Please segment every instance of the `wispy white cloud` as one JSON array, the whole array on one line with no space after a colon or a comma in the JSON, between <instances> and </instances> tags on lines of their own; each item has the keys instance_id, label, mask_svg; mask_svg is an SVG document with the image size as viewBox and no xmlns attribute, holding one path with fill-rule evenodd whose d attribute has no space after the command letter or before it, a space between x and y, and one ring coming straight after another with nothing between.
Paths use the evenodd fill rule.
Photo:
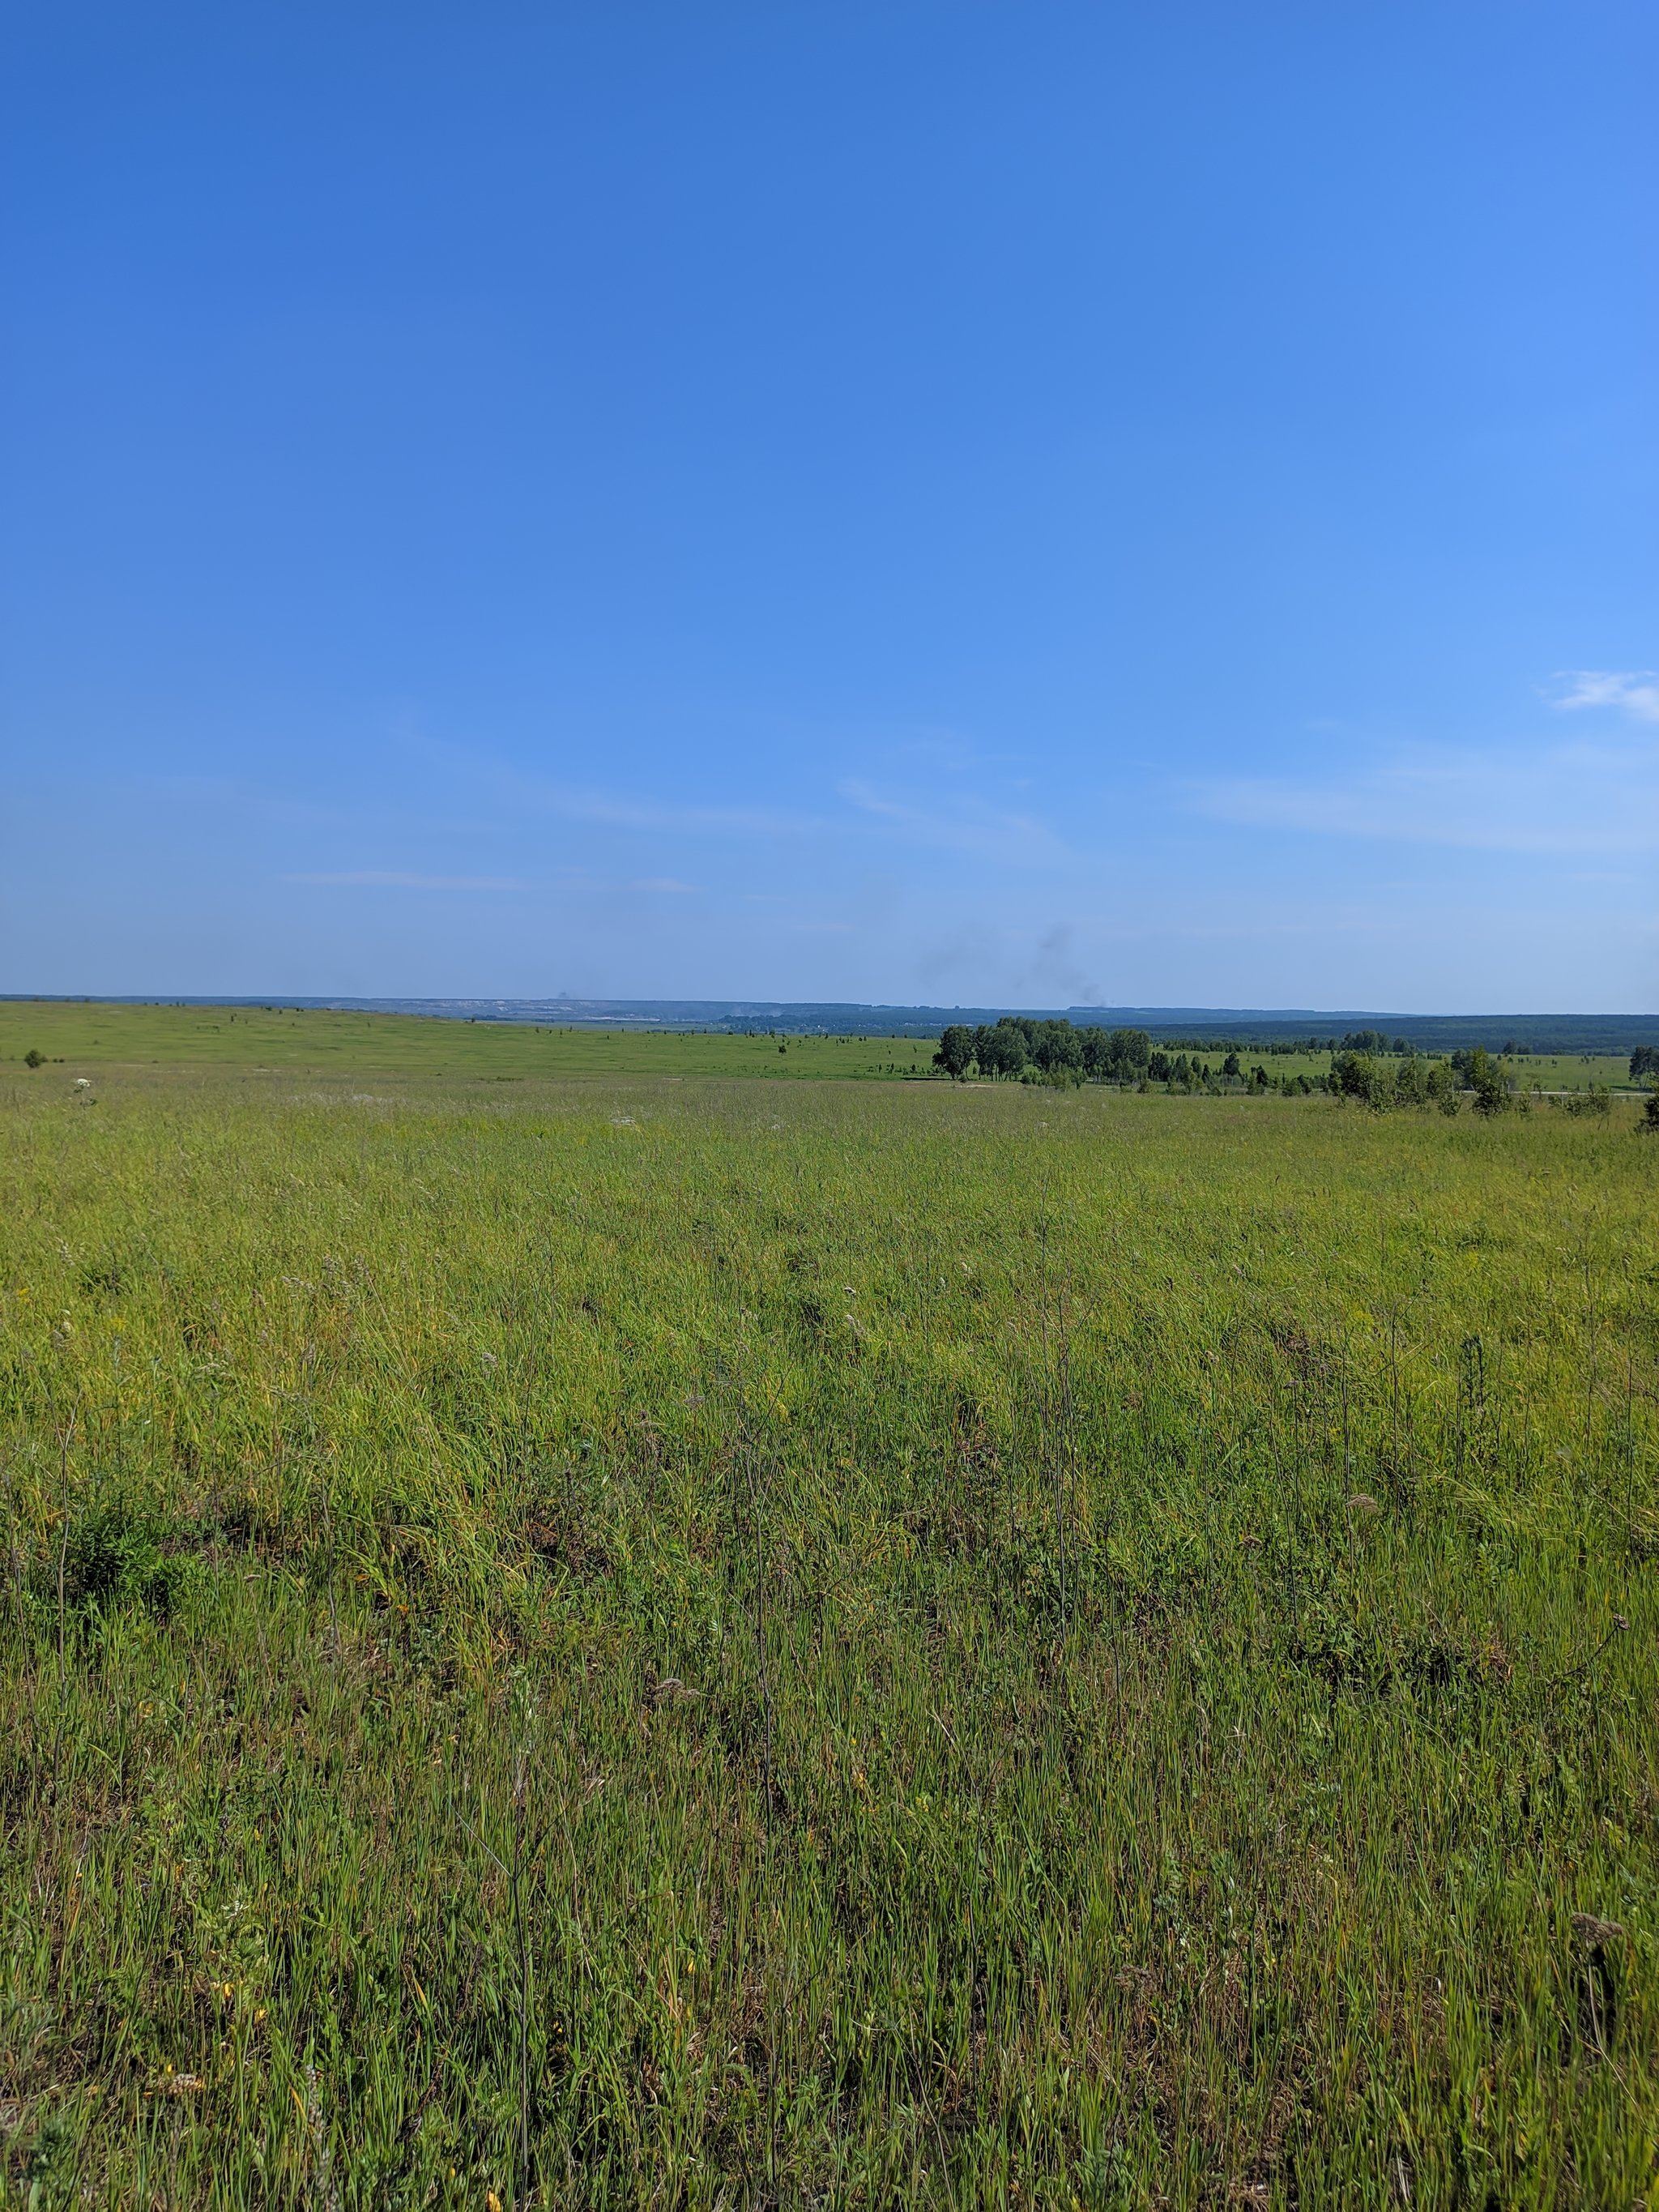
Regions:
<instances>
[{"instance_id":1,"label":"wispy white cloud","mask_svg":"<svg viewBox=\"0 0 1659 2212\"><path fill-rule=\"evenodd\" d=\"M1028 816L997 810L975 799L965 798L943 811L885 796L861 780L845 780L837 786L840 793L862 813L875 817L916 844L969 852L1003 863L1052 865L1072 857L1067 848L1047 826Z\"/></svg>"},{"instance_id":2,"label":"wispy white cloud","mask_svg":"<svg viewBox=\"0 0 1659 2212\"><path fill-rule=\"evenodd\" d=\"M1659 850L1659 763L1646 748L1581 746L1469 750L1419 746L1364 770L1324 778L1262 777L1205 781L1188 787L1200 811L1242 824L1326 836L1542 854L1640 852Z\"/></svg>"},{"instance_id":3,"label":"wispy white cloud","mask_svg":"<svg viewBox=\"0 0 1659 2212\"><path fill-rule=\"evenodd\" d=\"M527 813L626 830L687 836L813 834L830 825L811 815L746 804L665 797L651 793L572 783L510 761L488 748L433 738L422 738L418 748L422 756L468 790L484 790L507 804L520 820ZM604 746L589 746L591 753L604 757Z\"/></svg>"},{"instance_id":4,"label":"wispy white cloud","mask_svg":"<svg viewBox=\"0 0 1659 2212\"><path fill-rule=\"evenodd\" d=\"M288 874L281 880L313 885L356 886L471 891L526 890L535 887L519 878L461 876L436 876L392 871L351 871L346 872Z\"/></svg>"},{"instance_id":5,"label":"wispy white cloud","mask_svg":"<svg viewBox=\"0 0 1659 2212\"><path fill-rule=\"evenodd\" d=\"M539 883L523 878L501 877L428 875L408 872L362 870L325 872L289 873L279 879L286 882L314 885L412 889L463 891L555 890L568 891L607 892L623 889L635 892L686 894L697 892L702 886L666 875L637 878L623 884L566 870L556 871L556 879Z\"/></svg>"},{"instance_id":6,"label":"wispy white cloud","mask_svg":"<svg viewBox=\"0 0 1659 2212\"><path fill-rule=\"evenodd\" d=\"M1617 708L1641 721L1659 722L1659 672L1651 672L1559 671L1559 680L1570 684L1571 689L1552 702L1561 711L1606 707Z\"/></svg>"},{"instance_id":7,"label":"wispy white cloud","mask_svg":"<svg viewBox=\"0 0 1659 2212\"><path fill-rule=\"evenodd\" d=\"M690 803L564 786L505 770L497 772L497 781L520 802L527 802L562 818L634 830L686 836L728 835L785 836L815 832L827 826L811 817L762 807Z\"/></svg>"},{"instance_id":8,"label":"wispy white cloud","mask_svg":"<svg viewBox=\"0 0 1659 2212\"><path fill-rule=\"evenodd\" d=\"M967 852L1004 865L1052 866L1077 857L1051 830L1030 815L1000 808L959 786L956 779L1016 757L982 754L951 729L906 724L890 731L890 753L903 760L921 792L884 790L861 778L848 778L833 787L842 805L775 805L744 799L689 797L568 782L452 745L427 747L525 811L638 836L684 840L833 841L880 836L920 847Z\"/></svg>"}]
</instances>

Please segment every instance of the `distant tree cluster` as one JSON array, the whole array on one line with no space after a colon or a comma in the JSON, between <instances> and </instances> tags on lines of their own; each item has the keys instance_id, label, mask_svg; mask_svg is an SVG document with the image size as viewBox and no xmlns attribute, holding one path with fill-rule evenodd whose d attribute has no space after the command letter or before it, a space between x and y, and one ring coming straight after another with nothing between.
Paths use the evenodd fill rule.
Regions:
<instances>
[{"instance_id":1,"label":"distant tree cluster","mask_svg":"<svg viewBox=\"0 0 1659 2212\"><path fill-rule=\"evenodd\" d=\"M1491 1116L1508 1109L1520 1086L1501 1060L1494 1059L1479 1046L1468 1050L1452 1053L1448 1064L1474 1095L1475 1111Z\"/></svg>"},{"instance_id":2,"label":"distant tree cluster","mask_svg":"<svg viewBox=\"0 0 1659 2212\"><path fill-rule=\"evenodd\" d=\"M1520 1085L1504 1061L1479 1047L1455 1051L1446 1059L1431 1059L1409 1048L1385 1060L1373 1052L1346 1048L1333 1055L1328 1086L1341 1097L1362 1103L1380 1112L1399 1108L1437 1108L1447 1115L1455 1115L1469 1094L1475 1111L1491 1117L1518 1103L1525 1111L1528 1101L1517 1096Z\"/></svg>"},{"instance_id":3,"label":"distant tree cluster","mask_svg":"<svg viewBox=\"0 0 1659 2212\"><path fill-rule=\"evenodd\" d=\"M1260 1065L1252 1071L1252 1085L1260 1091L1273 1090L1285 1097L1303 1096L1328 1090L1330 1086L1327 1077L1304 1073L1273 1078Z\"/></svg>"},{"instance_id":4,"label":"distant tree cluster","mask_svg":"<svg viewBox=\"0 0 1659 2212\"><path fill-rule=\"evenodd\" d=\"M1396 1037L1391 1042L1384 1033L1373 1030L1362 1030L1347 1034L1342 1040L1340 1047L1333 1048L1345 1053L1373 1055L1394 1054L1410 1055L1413 1048L1407 1038Z\"/></svg>"},{"instance_id":5,"label":"distant tree cluster","mask_svg":"<svg viewBox=\"0 0 1659 2212\"><path fill-rule=\"evenodd\" d=\"M1188 1043L1154 1048L1147 1031L1129 1028L1076 1027L1068 1020L1005 1016L994 1025L951 1024L943 1031L933 1063L953 1079L1076 1085L1092 1082L1215 1092L1243 1086L1255 1096L1271 1092L1287 1097L1323 1092L1366 1105L1374 1111L1435 1109L1452 1117L1468 1102L1477 1113L1490 1117L1516 1108L1525 1113L1542 1094L1524 1092L1505 1055L1495 1056L1479 1045L1443 1055L1421 1053L1407 1039L1366 1029L1336 1038L1268 1042L1257 1048L1267 1056L1329 1052L1329 1073L1273 1076L1260 1060L1245 1071L1243 1045ZM1659 1046L1642 1046L1631 1053L1630 1076L1659 1080ZM1605 1113L1611 1096L1594 1085L1589 1091L1565 1103L1569 1113ZM1647 1120L1659 1129L1658 1088ZM1205 1054L1224 1054L1217 1066Z\"/></svg>"},{"instance_id":6,"label":"distant tree cluster","mask_svg":"<svg viewBox=\"0 0 1659 2212\"><path fill-rule=\"evenodd\" d=\"M1215 1074L1208 1062L1200 1060L1195 1054L1190 1060L1183 1052L1172 1056L1161 1050L1152 1053L1146 1071L1149 1079L1182 1088L1206 1087L1215 1084ZM1237 1073L1237 1055L1230 1054L1234 1062L1233 1073Z\"/></svg>"},{"instance_id":7,"label":"distant tree cluster","mask_svg":"<svg viewBox=\"0 0 1659 2212\"><path fill-rule=\"evenodd\" d=\"M1068 1020L1005 1016L994 1025L951 1024L944 1030L933 1062L957 1082L976 1071L981 1079L1076 1084L1086 1081L1125 1083L1140 1080L1154 1056L1147 1033L1139 1030L1075 1026Z\"/></svg>"},{"instance_id":8,"label":"distant tree cluster","mask_svg":"<svg viewBox=\"0 0 1659 2212\"><path fill-rule=\"evenodd\" d=\"M1343 1049L1333 1056L1328 1086L1340 1097L1364 1103L1378 1113L1394 1109L1438 1107L1444 1114L1456 1115L1461 1105L1459 1075L1452 1062L1429 1059L1407 1048L1403 1054L1385 1060L1374 1053L1357 1049ZM1480 1050L1483 1075L1494 1066ZM1500 1078L1495 1096L1504 1097Z\"/></svg>"},{"instance_id":9,"label":"distant tree cluster","mask_svg":"<svg viewBox=\"0 0 1659 2212\"><path fill-rule=\"evenodd\" d=\"M1218 1065L1205 1055L1222 1047L1154 1048L1146 1031L1132 1028L1076 1027L1068 1020L1005 1016L994 1025L953 1024L944 1030L933 1060L953 1080L1015 1081L1064 1085L1092 1082L1217 1092L1242 1085L1258 1095L1272 1091L1286 1096L1328 1089L1326 1078L1303 1074L1274 1078L1259 1062L1246 1074L1240 1046L1228 1046ZM1281 1048L1268 1045L1262 1049L1270 1054Z\"/></svg>"}]
</instances>

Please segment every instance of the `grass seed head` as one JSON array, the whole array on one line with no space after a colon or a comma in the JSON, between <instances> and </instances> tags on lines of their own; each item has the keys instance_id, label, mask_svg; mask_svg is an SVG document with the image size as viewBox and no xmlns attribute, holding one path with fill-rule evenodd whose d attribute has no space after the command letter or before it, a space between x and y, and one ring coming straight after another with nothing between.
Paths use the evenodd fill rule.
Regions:
<instances>
[{"instance_id":1,"label":"grass seed head","mask_svg":"<svg viewBox=\"0 0 1659 2212\"><path fill-rule=\"evenodd\" d=\"M1572 1926L1590 1950L1598 1950L1622 1938L1626 1932L1623 1924L1588 1913L1579 1912L1572 1915Z\"/></svg>"}]
</instances>

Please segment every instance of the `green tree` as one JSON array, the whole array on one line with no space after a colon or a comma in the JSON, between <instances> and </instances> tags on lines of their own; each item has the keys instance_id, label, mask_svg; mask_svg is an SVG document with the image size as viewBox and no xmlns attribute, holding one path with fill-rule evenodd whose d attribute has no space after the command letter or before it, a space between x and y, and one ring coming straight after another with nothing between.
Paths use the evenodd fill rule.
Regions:
<instances>
[{"instance_id":1,"label":"green tree","mask_svg":"<svg viewBox=\"0 0 1659 2212\"><path fill-rule=\"evenodd\" d=\"M33 1069L36 1069L46 1063L46 1055L38 1049L32 1048L24 1056L25 1065Z\"/></svg>"},{"instance_id":2,"label":"green tree","mask_svg":"<svg viewBox=\"0 0 1659 2212\"><path fill-rule=\"evenodd\" d=\"M1454 1116L1460 1111L1461 1103L1453 1067L1447 1060L1437 1060L1429 1068L1424 1082L1425 1098L1447 1116Z\"/></svg>"},{"instance_id":3,"label":"green tree","mask_svg":"<svg viewBox=\"0 0 1659 2212\"><path fill-rule=\"evenodd\" d=\"M1400 1103L1420 1107L1430 1102L1427 1086L1428 1067L1422 1057L1407 1047L1399 1066L1394 1072L1395 1094Z\"/></svg>"},{"instance_id":4,"label":"green tree","mask_svg":"<svg viewBox=\"0 0 1659 2212\"><path fill-rule=\"evenodd\" d=\"M1369 1103L1372 1098L1376 1071L1370 1053L1349 1049L1333 1057L1330 1070L1332 1086L1340 1096Z\"/></svg>"},{"instance_id":5,"label":"green tree","mask_svg":"<svg viewBox=\"0 0 1659 2212\"><path fill-rule=\"evenodd\" d=\"M1138 1079L1146 1074L1152 1056L1152 1044L1148 1034L1143 1030L1124 1027L1112 1030L1110 1036L1111 1065L1120 1072L1118 1079Z\"/></svg>"},{"instance_id":6,"label":"green tree","mask_svg":"<svg viewBox=\"0 0 1659 2212\"><path fill-rule=\"evenodd\" d=\"M975 1061L975 1033L964 1024L951 1024L943 1030L939 1046L933 1057L933 1064L945 1069L953 1082L962 1081Z\"/></svg>"},{"instance_id":7,"label":"green tree","mask_svg":"<svg viewBox=\"0 0 1659 2212\"><path fill-rule=\"evenodd\" d=\"M1084 1048L1081 1035L1066 1018L1036 1024L1030 1057L1050 1079L1060 1082L1081 1079L1084 1068Z\"/></svg>"},{"instance_id":8,"label":"green tree","mask_svg":"<svg viewBox=\"0 0 1659 2212\"><path fill-rule=\"evenodd\" d=\"M1112 1073L1111 1047L1109 1035L1100 1025L1091 1025L1078 1032L1082 1048L1084 1069L1091 1080L1101 1081L1108 1079Z\"/></svg>"},{"instance_id":9,"label":"green tree","mask_svg":"<svg viewBox=\"0 0 1659 2212\"><path fill-rule=\"evenodd\" d=\"M1488 1055L1484 1048L1477 1046L1468 1056L1468 1071L1469 1085L1474 1092L1474 1109L1488 1118L1506 1110L1510 1102L1501 1064Z\"/></svg>"},{"instance_id":10,"label":"green tree","mask_svg":"<svg viewBox=\"0 0 1659 2212\"><path fill-rule=\"evenodd\" d=\"M975 1034L975 1056L981 1074L991 1078L1018 1076L1028 1059L1029 1026L1016 1018L1004 1017L993 1027L981 1026Z\"/></svg>"}]
</instances>

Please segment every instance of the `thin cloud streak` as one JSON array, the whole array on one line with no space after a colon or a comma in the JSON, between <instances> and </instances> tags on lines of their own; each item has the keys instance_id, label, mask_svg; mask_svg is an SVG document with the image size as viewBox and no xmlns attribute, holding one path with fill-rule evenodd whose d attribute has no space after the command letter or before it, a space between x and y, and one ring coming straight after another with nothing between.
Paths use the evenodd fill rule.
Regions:
<instances>
[{"instance_id":1,"label":"thin cloud streak","mask_svg":"<svg viewBox=\"0 0 1659 2212\"><path fill-rule=\"evenodd\" d=\"M885 796L861 779L847 779L836 785L836 793L855 811L852 817L771 810L762 806L689 804L621 795L591 787L578 789L497 769L495 778L501 787L564 819L638 832L672 836L791 838L858 836L865 816L921 847L962 851L1011 865L1048 866L1075 861L1076 854L1044 824L1030 817L998 810L974 798L954 799L948 813Z\"/></svg>"},{"instance_id":2,"label":"thin cloud streak","mask_svg":"<svg viewBox=\"0 0 1659 2212\"><path fill-rule=\"evenodd\" d=\"M579 790L505 774L500 779L516 798L530 800L562 818L634 830L683 835L723 835L796 836L818 834L831 825L821 819L749 807L690 805L635 799L592 790Z\"/></svg>"},{"instance_id":3,"label":"thin cloud streak","mask_svg":"<svg viewBox=\"0 0 1659 2212\"><path fill-rule=\"evenodd\" d=\"M1239 778L1195 782L1187 787L1198 810L1217 818L1258 828L1293 830L1312 835L1539 854L1649 852L1659 848L1659 767L1646 751L1584 746L1557 750L1455 754L1423 751L1342 781L1316 782L1292 778Z\"/></svg>"},{"instance_id":4,"label":"thin cloud streak","mask_svg":"<svg viewBox=\"0 0 1659 2212\"><path fill-rule=\"evenodd\" d=\"M1044 825L1029 817L998 811L975 799L961 801L961 812L948 817L881 795L863 781L846 780L837 786L840 794L863 812L907 833L913 842L930 847L964 851L1008 863L1053 864L1074 859L1072 851Z\"/></svg>"},{"instance_id":5,"label":"thin cloud streak","mask_svg":"<svg viewBox=\"0 0 1659 2212\"><path fill-rule=\"evenodd\" d=\"M1573 689L1552 702L1560 711L1605 707L1618 708L1637 720L1659 723L1659 674L1650 671L1624 672L1559 671L1559 680L1569 681Z\"/></svg>"},{"instance_id":6,"label":"thin cloud streak","mask_svg":"<svg viewBox=\"0 0 1659 2212\"><path fill-rule=\"evenodd\" d=\"M281 881L313 885L415 889L457 891L521 890L537 887L520 878L461 876L435 876L391 871L353 871L346 872L285 874Z\"/></svg>"}]
</instances>

